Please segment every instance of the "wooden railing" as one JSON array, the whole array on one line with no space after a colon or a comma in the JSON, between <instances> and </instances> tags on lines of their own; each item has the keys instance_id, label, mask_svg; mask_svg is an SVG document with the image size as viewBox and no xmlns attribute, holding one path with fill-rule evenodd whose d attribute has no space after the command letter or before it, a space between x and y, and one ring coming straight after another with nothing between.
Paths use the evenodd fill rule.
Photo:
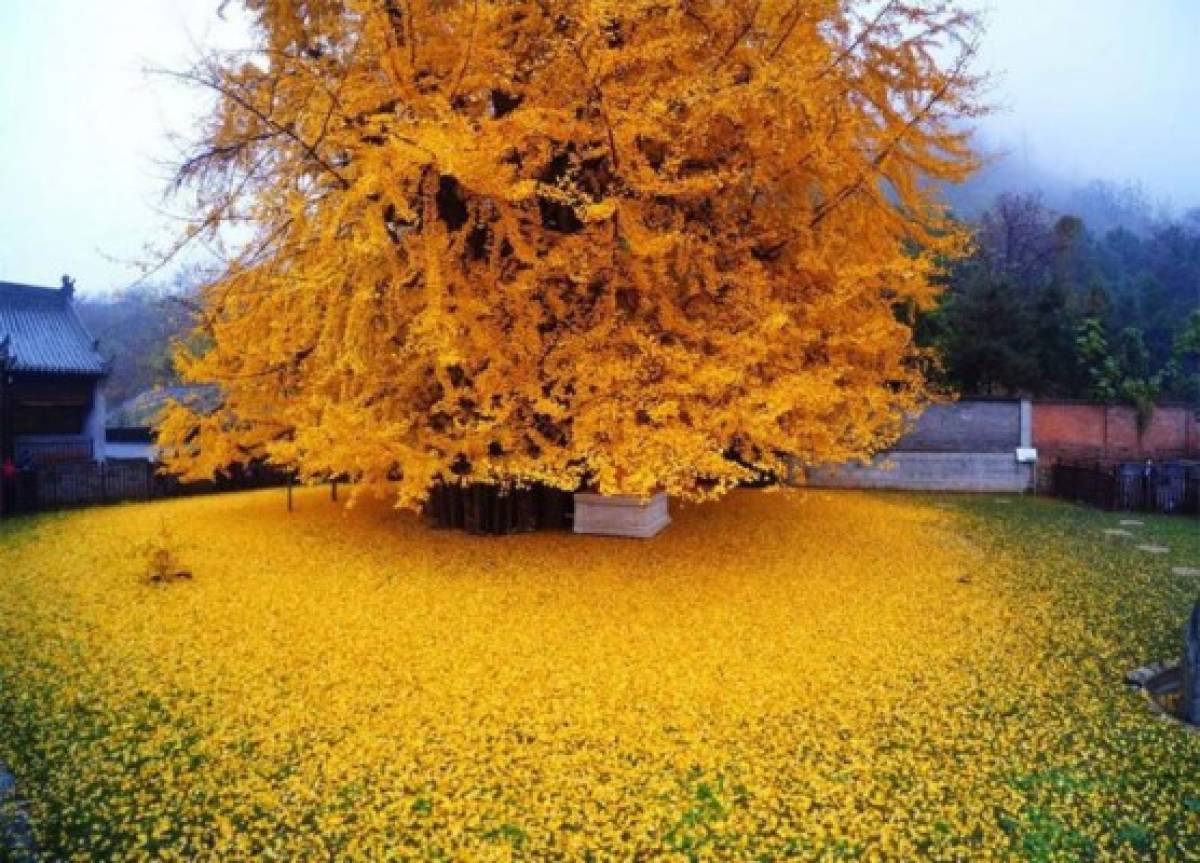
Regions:
<instances>
[{"instance_id":1,"label":"wooden railing","mask_svg":"<svg viewBox=\"0 0 1200 863\"><path fill-rule=\"evenodd\" d=\"M19 462L27 462L37 466L90 461L93 459L93 442L89 437L71 441L32 441L18 440L14 447Z\"/></svg>"}]
</instances>

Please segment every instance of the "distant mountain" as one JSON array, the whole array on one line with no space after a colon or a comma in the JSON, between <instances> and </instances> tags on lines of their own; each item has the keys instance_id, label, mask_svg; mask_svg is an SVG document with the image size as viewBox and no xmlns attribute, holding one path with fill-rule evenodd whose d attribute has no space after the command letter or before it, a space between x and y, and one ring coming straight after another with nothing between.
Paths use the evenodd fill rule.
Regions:
<instances>
[{"instance_id":1,"label":"distant mountain","mask_svg":"<svg viewBox=\"0 0 1200 863\"><path fill-rule=\"evenodd\" d=\"M1165 205L1153 201L1143 187L1135 182L1115 182L1098 179L1081 184L1071 182L1022 157L982 141L979 149L988 155L985 167L964 184L944 187L945 198L959 218L974 221L993 205L1001 194L1036 195L1049 210L1079 217L1093 235L1101 237L1109 231L1121 227L1143 236L1173 215Z\"/></svg>"},{"instance_id":2,"label":"distant mountain","mask_svg":"<svg viewBox=\"0 0 1200 863\"><path fill-rule=\"evenodd\" d=\"M111 371L104 385L109 404L117 404L154 387L177 383L172 354L173 342L186 336L192 326L192 313L184 300L190 300L192 295L184 289L176 287L171 289L146 288L107 295L97 295L77 298L76 307L82 319L99 342L101 353L111 362Z\"/></svg>"}]
</instances>

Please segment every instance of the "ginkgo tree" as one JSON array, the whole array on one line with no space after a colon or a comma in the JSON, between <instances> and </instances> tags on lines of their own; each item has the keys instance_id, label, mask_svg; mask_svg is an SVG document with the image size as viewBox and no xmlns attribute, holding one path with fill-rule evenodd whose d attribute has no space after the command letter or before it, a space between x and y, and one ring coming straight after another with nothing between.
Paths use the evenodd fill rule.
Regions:
<instances>
[{"instance_id":1,"label":"ginkgo tree","mask_svg":"<svg viewBox=\"0 0 1200 863\"><path fill-rule=\"evenodd\" d=\"M195 218L186 238L218 240L234 225L243 241L203 291L198 334L178 356L185 379L220 385L224 406L206 415L178 405L164 420L159 437L176 472L197 477L252 459L264 459L308 477L349 475L365 486L391 486L401 505L418 505L437 482L532 483L639 495L656 489L691 498L717 494L758 471L866 455L891 442L928 394L909 322L936 298L938 262L959 252L965 240L935 197L938 183L962 180L975 166L964 119L979 113L980 79L970 68L980 24L974 14L942 0L241 0L254 27L251 51L207 56L181 78L216 92L216 104L177 178L195 194Z\"/></svg>"}]
</instances>

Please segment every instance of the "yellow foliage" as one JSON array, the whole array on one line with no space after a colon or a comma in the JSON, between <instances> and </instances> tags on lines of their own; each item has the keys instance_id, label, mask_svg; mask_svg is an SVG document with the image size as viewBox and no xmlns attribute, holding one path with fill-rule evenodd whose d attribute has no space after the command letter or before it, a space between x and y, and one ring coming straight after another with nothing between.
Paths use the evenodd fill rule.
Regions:
<instances>
[{"instance_id":1,"label":"yellow foliage","mask_svg":"<svg viewBox=\"0 0 1200 863\"><path fill-rule=\"evenodd\" d=\"M175 470L195 477L262 455L307 477L347 473L365 486L394 483L401 505L417 505L437 479L593 485L603 492L643 493L659 487L689 499L719 494L755 469L780 470L782 452L813 463L869 454L899 434L903 416L926 396L909 322L896 311L930 304L937 259L959 252L963 239L934 198L936 181L959 181L975 167L962 121L976 113L977 80L966 70L978 21L945 1L749 0L242 0L256 23L257 53L209 58L186 77L220 94L202 140L179 176L199 191L197 236L220 236L224 224L252 225L255 238L205 290L202 351L179 357L187 379L221 385L226 407L206 418L179 407L161 430Z\"/></svg>"},{"instance_id":2,"label":"yellow foliage","mask_svg":"<svg viewBox=\"0 0 1200 863\"><path fill-rule=\"evenodd\" d=\"M89 861L372 860L837 860L1168 860L1200 846L1200 739L1157 721L1118 681L1126 668L1167 654L1189 586L1134 550L1083 557L1108 517L1042 503L992 507L998 521L981 530L965 516L899 496L736 492L724 501L683 508L671 530L647 544L546 533L491 540L431 531L380 501L345 510L314 489L299 493L291 516L279 490L92 510L3 526L0 535L0 759L17 775L48 859ZM124 550L158 533L164 515L175 526L196 579L156 590ZM1120 837L1127 824L1140 825L1150 836L1141 852ZM1200 554L1200 543L1182 527L1173 547Z\"/></svg>"}]
</instances>

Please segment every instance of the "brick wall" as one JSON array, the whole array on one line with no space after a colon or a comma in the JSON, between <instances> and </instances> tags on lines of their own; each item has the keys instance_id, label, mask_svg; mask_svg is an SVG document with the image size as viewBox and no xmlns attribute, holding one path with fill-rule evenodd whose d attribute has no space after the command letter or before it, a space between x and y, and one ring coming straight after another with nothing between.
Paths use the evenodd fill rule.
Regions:
<instances>
[{"instance_id":1,"label":"brick wall","mask_svg":"<svg viewBox=\"0 0 1200 863\"><path fill-rule=\"evenodd\" d=\"M1107 460L1167 459L1185 457L1200 457L1200 430L1194 412L1184 407L1162 406L1155 410L1146 428L1139 432L1135 410L1130 406L1063 402L1037 401L1033 410L1033 445L1039 450L1039 461L1047 465L1059 458L1077 458Z\"/></svg>"}]
</instances>

